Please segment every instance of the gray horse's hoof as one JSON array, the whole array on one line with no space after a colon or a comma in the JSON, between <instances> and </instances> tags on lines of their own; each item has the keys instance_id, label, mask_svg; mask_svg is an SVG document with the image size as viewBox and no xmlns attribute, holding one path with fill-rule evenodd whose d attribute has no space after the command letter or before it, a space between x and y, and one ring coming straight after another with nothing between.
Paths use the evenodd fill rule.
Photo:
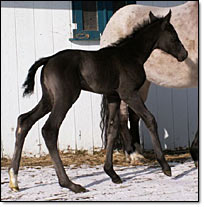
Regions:
<instances>
[{"instance_id":1,"label":"gray horse's hoof","mask_svg":"<svg viewBox=\"0 0 204 207\"><path fill-rule=\"evenodd\" d=\"M194 161L195 167L198 168L198 161Z\"/></svg>"}]
</instances>

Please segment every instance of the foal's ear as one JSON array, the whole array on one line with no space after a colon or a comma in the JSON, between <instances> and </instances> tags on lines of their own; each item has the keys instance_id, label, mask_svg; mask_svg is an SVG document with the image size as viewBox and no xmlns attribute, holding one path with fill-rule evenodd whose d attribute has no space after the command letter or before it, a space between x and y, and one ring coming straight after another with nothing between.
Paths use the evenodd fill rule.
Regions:
<instances>
[{"instance_id":1,"label":"foal's ear","mask_svg":"<svg viewBox=\"0 0 204 207\"><path fill-rule=\"evenodd\" d=\"M167 23L170 23L171 15L171 9L170 9L168 14L164 17L162 24L162 29L164 29Z\"/></svg>"},{"instance_id":2,"label":"foal's ear","mask_svg":"<svg viewBox=\"0 0 204 207\"><path fill-rule=\"evenodd\" d=\"M165 21L170 22L171 16L171 10L170 8L169 12L164 18Z\"/></svg>"},{"instance_id":3,"label":"foal's ear","mask_svg":"<svg viewBox=\"0 0 204 207\"><path fill-rule=\"evenodd\" d=\"M150 21L152 22L158 19L155 15L154 17L154 15L150 10L149 15Z\"/></svg>"}]
</instances>

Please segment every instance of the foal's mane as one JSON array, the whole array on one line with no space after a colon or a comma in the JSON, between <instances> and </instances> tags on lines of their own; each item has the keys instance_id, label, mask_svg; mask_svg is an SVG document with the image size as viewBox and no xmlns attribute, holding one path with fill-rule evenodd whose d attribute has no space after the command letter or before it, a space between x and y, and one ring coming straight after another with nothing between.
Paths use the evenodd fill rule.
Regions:
<instances>
[{"instance_id":1,"label":"foal's mane","mask_svg":"<svg viewBox=\"0 0 204 207\"><path fill-rule=\"evenodd\" d=\"M152 21L150 21L149 17L148 19L144 19L142 23L138 23L133 29L132 33L128 35L125 37L123 37L117 40L116 42L112 43L108 46L106 47L115 47L119 46L128 40L132 39L139 35L142 31L144 31L145 28L154 23L158 21L163 20L164 17L158 16Z\"/></svg>"}]
</instances>

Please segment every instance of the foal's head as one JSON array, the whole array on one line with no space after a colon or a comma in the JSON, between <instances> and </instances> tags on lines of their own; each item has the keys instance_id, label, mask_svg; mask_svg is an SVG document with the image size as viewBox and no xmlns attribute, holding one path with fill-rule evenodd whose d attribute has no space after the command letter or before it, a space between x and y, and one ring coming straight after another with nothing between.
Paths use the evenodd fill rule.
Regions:
<instances>
[{"instance_id":1,"label":"foal's head","mask_svg":"<svg viewBox=\"0 0 204 207\"><path fill-rule=\"evenodd\" d=\"M161 26L161 30L160 35L155 47L156 48L160 49L170 54L176 58L177 58L178 61L182 61L186 59L188 55L188 53L182 44L173 26L170 22L171 16L171 9L168 14L163 18L162 19ZM154 16L150 10L149 17L150 17L150 21L154 21L158 18Z\"/></svg>"}]
</instances>

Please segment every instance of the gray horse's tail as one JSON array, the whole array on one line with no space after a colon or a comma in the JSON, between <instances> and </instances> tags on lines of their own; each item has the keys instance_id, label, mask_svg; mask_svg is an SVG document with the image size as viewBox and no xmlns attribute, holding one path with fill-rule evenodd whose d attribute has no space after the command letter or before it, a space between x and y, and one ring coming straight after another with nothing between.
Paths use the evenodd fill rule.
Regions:
<instances>
[{"instance_id":1,"label":"gray horse's tail","mask_svg":"<svg viewBox=\"0 0 204 207\"><path fill-rule=\"evenodd\" d=\"M101 107L101 113L100 111L101 119L100 125L101 131L101 136L103 145L106 149L107 141L107 132L108 124L109 114L108 105L108 101L105 95L102 96ZM114 145L114 149L118 149L119 150L123 149L124 151L124 144L121 136L120 131L121 130L119 126L117 138Z\"/></svg>"},{"instance_id":2,"label":"gray horse's tail","mask_svg":"<svg viewBox=\"0 0 204 207\"><path fill-rule=\"evenodd\" d=\"M34 90L34 86L35 82L34 78L38 68L43 65L46 65L50 57L45 57L47 58L42 58L37 61L33 64L29 70L27 77L24 83L23 84L23 88L25 88L24 90L23 97L27 95L32 93Z\"/></svg>"},{"instance_id":3,"label":"gray horse's tail","mask_svg":"<svg viewBox=\"0 0 204 207\"><path fill-rule=\"evenodd\" d=\"M102 141L104 146L106 147L107 137L107 129L106 131L108 124L108 119L109 115L108 104L107 99L103 94L101 104L101 113L100 111L101 119L100 125L101 131L101 135Z\"/></svg>"}]
</instances>

